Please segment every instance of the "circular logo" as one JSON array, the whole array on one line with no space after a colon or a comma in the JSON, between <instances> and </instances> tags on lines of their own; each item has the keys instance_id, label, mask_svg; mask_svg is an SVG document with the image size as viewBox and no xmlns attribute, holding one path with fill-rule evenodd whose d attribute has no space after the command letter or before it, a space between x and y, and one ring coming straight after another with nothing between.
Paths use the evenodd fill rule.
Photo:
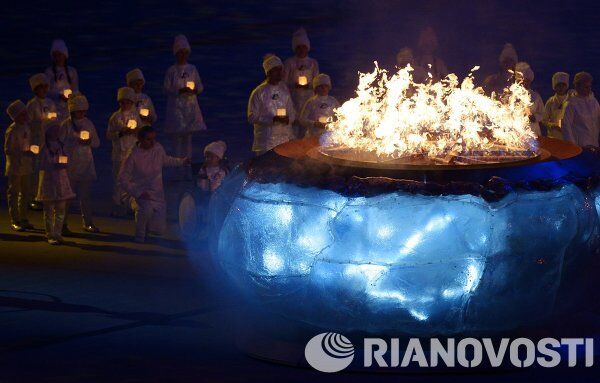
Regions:
<instances>
[{"instance_id":1,"label":"circular logo","mask_svg":"<svg viewBox=\"0 0 600 383\"><path fill-rule=\"evenodd\" d=\"M305 348L305 357L307 361L312 367L321 372L330 373L341 371L350 365L354 357L354 347L350 341L343 335L336 333L328 332L330 333L322 333L312 338L307 344Z\"/></svg>"}]
</instances>

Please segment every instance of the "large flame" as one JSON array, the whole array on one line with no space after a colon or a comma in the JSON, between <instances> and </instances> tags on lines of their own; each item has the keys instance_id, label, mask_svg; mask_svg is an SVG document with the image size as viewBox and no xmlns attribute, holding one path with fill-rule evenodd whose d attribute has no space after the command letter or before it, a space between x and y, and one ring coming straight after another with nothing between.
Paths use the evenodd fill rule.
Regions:
<instances>
[{"instance_id":1,"label":"large flame","mask_svg":"<svg viewBox=\"0 0 600 383\"><path fill-rule=\"evenodd\" d=\"M456 75L451 74L441 81L422 84L413 82L410 65L389 77L387 71L378 67L376 62L372 73L359 73L359 83L356 96L339 107L321 140L321 145L326 148L346 148L361 152L373 152L380 158L395 158L409 156L419 156L436 157L452 155L496 155L534 153L537 148L536 136L530 127L529 110L532 103L528 90L518 83L514 83L501 95L487 96L481 87L475 87L472 73L477 67L460 83Z\"/></svg>"}]
</instances>

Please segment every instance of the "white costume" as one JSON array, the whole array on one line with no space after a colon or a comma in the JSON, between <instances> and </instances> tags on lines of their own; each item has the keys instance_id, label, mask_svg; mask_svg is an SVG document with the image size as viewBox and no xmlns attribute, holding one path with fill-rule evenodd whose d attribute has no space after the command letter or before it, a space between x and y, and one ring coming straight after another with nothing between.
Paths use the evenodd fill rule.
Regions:
<instances>
[{"instance_id":1,"label":"white costume","mask_svg":"<svg viewBox=\"0 0 600 383\"><path fill-rule=\"evenodd\" d=\"M548 127L548 136L552 138L563 139L561 128L561 122L569 96L568 92L563 95L555 94L548 99L545 105L544 114L542 121ZM556 72L552 78L552 85L555 90L557 83L564 83L568 88L569 82L569 74L564 72Z\"/></svg>"},{"instance_id":2,"label":"white costume","mask_svg":"<svg viewBox=\"0 0 600 383\"><path fill-rule=\"evenodd\" d=\"M219 188L224 178L226 177L227 173L222 167L218 166L214 166L210 167L203 167L199 170L198 174L198 178L197 185L202 191L209 192L214 192L218 188Z\"/></svg>"},{"instance_id":3,"label":"white costume","mask_svg":"<svg viewBox=\"0 0 600 383\"><path fill-rule=\"evenodd\" d=\"M127 111L118 110L110 117L107 133L107 138L112 141L112 158L113 162L121 163L127 156L130 151L135 145L137 141L136 133L139 128L143 126L136 109L134 108ZM129 128L130 121L135 121L136 128Z\"/></svg>"},{"instance_id":4,"label":"white costume","mask_svg":"<svg viewBox=\"0 0 600 383\"><path fill-rule=\"evenodd\" d=\"M67 171L72 189L76 192L79 199L81 212L84 226L89 226L93 225L91 198L91 183L96 180L96 173L93 154L93 150L99 147L100 143L98 135L94 125L87 117L79 120L73 120L69 118L62 123L61 128L61 139L64 143L65 150L69 158ZM87 131L89 135L89 139L86 144L81 142L81 132Z\"/></svg>"},{"instance_id":5,"label":"white costume","mask_svg":"<svg viewBox=\"0 0 600 383\"><path fill-rule=\"evenodd\" d=\"M132 199L131 203L135 212L136 226L136 239L141 240L145 238L147 229L160 233L164 231L166 223L166 205L163 185L162 170L164 166L183 166L185 159L167 156L161 144L155 143L151 149L142 149L139 145L134 148L124 163L118 178L119 185ZM139 198L144 194L148 195L146 199Z\"/></svg>"},{"instance_id":6,"label":"white costume","mask_svg":"<svg viewBox=\"0 0 600 383\"><path fill-rule=\"evenodd\" d=\"M284 81L290 90L295 109L299 112L306 102L313 94L311 85L313 80L319 73L319 69L318 62L314 59L309 57L301 58L294 56L285 60L284 67ZM305 45L310 49L310 42L305 30L301 28L294 33L292 39L292 47L295 52L298 45ZM296 86L299 82L299 77L305 77L308 87L304 88L299 88Z\"/></svg>"},{"instance_id":7,"label":"white costume","mask_svg":"<svg viewBox=\"0 0 600 383\"><path fill-rule=\"evenodd\" d=\"M175 138L175 150L177 156L192 157L192 133L199 131L206 130L206 126L198 103L197 94L202 92L203 88L202 82L194 65L190 64L180 65L175 64L169 68L166 74L164 82L164 88L167 95L167 104L165 128L165 132L174 134ZM195 93L179 93L180 89L185 88L187 83L191 81L195 83Z\"/></svg>"},{"instance_id":8,"label":"white costume","mask_svg":"<svg viewBox=\"0 0 600 383\"><path fill-rule=\"evenodd\" d=\"M175 150L177 156L192 158L192 133L207 129L198 101L197 95L203 91L203 85L201 79L195 66L189 63L181 65L175 63L167 70L164 81L164 90L167 95L167 103L165 127L165 131L174 135L175 139ZM191 49L186 37L182 35L175 36L173 48L174 55L181 50L186 50L190 53ZM180 93L181 89L188 88L193 82L193 92L188 92Z\"/></svg>"},{"instance_id":9,"label":"white costume","mask_svg":"<svg viewBox=\"0 0 600 383\"><path fill-rule=\"evenodd\" d=\"M567 102L561 123L564 139L583 147L588 145L599 146L600 122L600 107L598 102L592 94L586 97L581 97L575 94Z\"/></svg>"},{"instance_id":10,"label":"white costume","mask_svg":"<svg viewBox=\"0 0 600 383\"><path fill-rule=\"evenodd\" d=\"M536 120L530 123L530 127L538 137L541 136L541 129L539 123L543 120L544 110L544 105L543 100L539 93L535 91L530 90L531 99L533 104L530 109L530 113Z\"/></svg>"},{"instance_id":11,"label":"white costume","mask_svg":"<svg viewBox=\"0 0 600 383\"><path fill-rule=\"evenodd\" d=\"M113 197L114 204L118 206L122 206L122 191L118 186L117 178L123 162L127 157L130 151L134 148L137 141L137 129L142 125L136 109L132 108L131 110L125 111L119 110L112 115L109 121L107 132L107 137L112 143L112 171L114 184ZM133 120L138 128L129 130L128 125L130 120Z\"/></svg>"},{"instance_id":12,"label":"white costume","mask_svg":"<svg viewBox=\"0 0 600 383\"><path fill-rule=\"evenodd\" d=\"M31 139L30 129L28 124L18 124L13 122L6 130L5 137L4 147L6 158L5 175L9 177L15 175L21 176L31 174L32 157L26 154L30 145Z\"/></svg>"},{"instance_id":13,"label":"white costume","mask_svg":"<svg viewBox=\"0 0 600 383\"><path fill-rule=\"evenodd\" d=\"M146 124L152 125L156 122L157 118L156 112L153 103L151 99L146 93L141 92L134 95L136 96L134 101L138 112L143 123ZM140 69L136 68L127 73L126 78L127 86L131 86L133 82L141 80L145 84L145 77ZM142 110L146 110L144 114L142 114Z\"/></svg>"},{"instance_id":14,"label":"white costume","mask_svg":"<svg viewBox=\"0 0 600 383\"><path fill-rule=\"evenodd\" d=\"M58 113L55 104L50 97L42 98L35 96L27 102L27 109L29 116L31 132L31 144L38 145L42 149L45 143L45 128L47 124L58 121ZM49 85L47 77L44 73L39 73L30 77L29 81L31 88L34 92L37 87L41 85ZM34 156L32 164L31 182L30 185L37 185L39 173L39 156ZM34 187L30 187L30 201L34 200L36 191Z\"/></svg>"},{"instance_id":15,"label":"white costume","mask_svg":"<svg viewBox=\"0 0 600 383\"><path fill-rule=\"evenodd\" d=\"M44 126L50 122L58 121L58 116L56 106L52 99L48 97L42 98L35 96L27 102L27 110L29 115L32 138L31 136L32 144L43 146L44 141ZM29 82L33 92L38 86L49 85L49 81L44 73L39 73L30 77Z\"/></svg>"},{"instance_id":16,"label":"white costume","mask_svg":"<svg viewBox=\"0 0 600 383\"><path fill-rule=\"evenodd\" d=\"M282 82L276 85L272 85L265 81L254 89L250 96L247 114L249 123L254 125L254 138L252 150L255 152L260 153L267 151L280 144L294 139L292 124L296 117L296 113L289 90L286 85ZM285 109L286 114L289 118L289 124L276 123L272 120L277 114L277 109Z\"/></svg>"},{"instance_id":17,"label":"white costume","mask_svg":"<svg viewBox=\"0 0 600 383\"><path fill-rule=\"evenodd\" d=\"M504 89L509 87L514 81L514 75L503 68L500 72L489 76L484 80L484 88L488 94L494 93L499 94L503 93ZM500 54L499 59L500 66L506 61L510 59L516 64L518 61L518 56L516 51L512 44L506 42Z\"/></svg>"},{"instance_id":18,"label":"white costume","mask_svg":"<svg viewBox=\"0 0 600 383\"><path fill-rule=\"evenodd\" d=\"M136 93L136 97L135 104L137 111L143 124L147 124L152 125L156 123L157 117L154 105L151 99L147 94L143 93ZM146 117L141 114L142 109L148 109L148 116Z\"/></svg>"},{"instance_id":19,"label":"white costume","mask_svg":"<svg viewBox=\"0 0 600 383\"><path fill-rule=\"evenodd\" d=\"M28 101L27 108L30 119L30 124L32 136L32 144L43 146L44 144L44 139L45 127L48 123L58 121L58 116L55 104L49 97L42 99L36 96Z\"/></svg>"},{"instance_id":20,"label":"white costume","mask_svg":"<svg viewBox=\"0 0 600 383\"><path fill-rule=\"evenodd\" d=\"M96 174L93 153L92 149L98 148L100 144L98 135L94 125L87 117L78 120L74 120L70 118L64 121L61 125L61 138L64 143L66 151L70 158L68 169L69 178L79 180L96 180ZM81 132L85 131L89 132L89 144L81 144Z\"/></svg>"},{"instance_id":21,"label":"white costume","mask_svg":"<svg viewBox=\"0 0 600 383\"><path fill-rule=\"evenodd\" d=\"M32 161L32 156L25 153L29 150L31 139L30 128L28 124L18 124L14 122L7 129L5 135L4 149L6 157L6 161L5 174L8 178L7 199L10 218L12 224L19 224L27 222L27 211L30 198L32 194L30 190L31 185ZM14 121L19 114L28 112L25 106L19 99L9 105L7 112Z\"/></svg>"},{"instance_id":22,"label":"white costume","mask_svg":"<svg viewBox=\"0 0 600 383\"><path fill-rule=\"evenodd\" d=\"M436 50L438 46L438 40L435 32L430 26L422 31L419 37L418 46L419 50L422 52L416 61L416 64L422 68L427 73L431 73L433 82L436 82L446 77L449 72L445 63L443 60L431 53Z\"/></svg>"},{"instance_id":23,"label":"white costume","mask_svg":"<svg viewBox=\"0 0 600 383\"><path fill-rule=\"evenodd\" d=\"M203 85L195 66L189 63L182 65L175 64L169 68L165 76L164 83L164 89L167 95L167 104L165 128L166 132L173 133L190 133L207 129L198 103L197 95L203 91ZM193 82L195 93L179 93L180 90L187 87L187 82Z\"/></svg>"},{"instance_id":24,"label":"white costume","mask_svg":"<svg viewBox=\"0 0 600 383\"><path fill-rule=\"evenodd\" d=\"M533 117L533 121L530 122L530 127L538 137L542 135L539 123L543 120L544 106L543 101L539 93L533 90L529 89L532 105L530 108L530 116ZM533 82L534 78L534 73L528 63L524 62L520 62L515 65L515 70L519 76L529 81L529 83Z\"/></svg>"},{"instance_id":25,"label":"white costume","mask_svg":"<svg viewBox=\"0 0 600 383\"><path fill-rule=\"evenodd\" d=\"M69 117L67 102L62 96L65 89L69 89L76 95L79 91L79 80L77 70L71 66L63 67L59 67L51 66L46 69L45 74L49 82L49 90L48 95L55 103L59 114L58 118L59 122ZM54 40L51 49L50 53L59 52L63 54L68 58L69 54L67 46L63 40Z\"/></svg>"},{"instance_id":26,"label":"white costume","mask_svg":"<svg viewBox=\"0 0 600 383\"><path fill-rule=\"evenodd\" d=\"M62 239L61 235L66 209L67 200L76 197L71 188L66 168L58 167L59 157L67 155L61 142L57 141L51 143L43 149L41 154L39 183L36 200L43 202L44 206L44 217L46 232L48 239L58 240Z\"/></svg>"},{"instance_id":27,"label":"white costume","mask_svg":"<svg viewBox=\"0 0 600 383\"><path fill-rule=\"evenodd\" d=\"M60 168L55 165L59 163L59 156L68 156L64 149L64 145L59 141L55 142L51 142L51 146L44 149L41 154L40 179L38 187L38 191L36 199L39 201L56 201L72 199L75 195L71 188L66 168Z\"/></svg>"},{"instance_id":28,"label":"white costume","mask_svg":"<svg viewBox=\"0 0 600 383\"><path fill-rule=\"evenodd\" d=\"M318 119L322 117L329 118L334 115L333 110L341 105L333 96L321 96L315 95L307 101L302 110L300 117L300 121L307 131L306 136L319 136L322 132L317 130L315 127L315 122L320 122Z\"/></svg>"},{"instance_id":29,"label":"white costume","mask_svg":"<svg viewBox=\"0 0 600 383\"><path fill-rule=\"evenodd\" d=\"M227 174L226 168L220 165L215 166L202 166L199 171L198 174L197 186L204 192L213 192L218 188L219 188L223 180ZM216 141L207 145L204 150L205 158L207 152L213 153L215 155L222 161L227 147L224 141Z\"/></svg>"},{"instance_id":30,"label":"white costume","mask_svg":"<svg viewBox=\"0 0 600 383\"><path fill-rule=\"evenodd\" d=\"M548 127L548 137L554 138L563 139L561 123L567 104L570 98L568 94L562 95L555 94L547 100L544 109L544 115L542 119L543 123Z\"/></svg>"}]
</instances>

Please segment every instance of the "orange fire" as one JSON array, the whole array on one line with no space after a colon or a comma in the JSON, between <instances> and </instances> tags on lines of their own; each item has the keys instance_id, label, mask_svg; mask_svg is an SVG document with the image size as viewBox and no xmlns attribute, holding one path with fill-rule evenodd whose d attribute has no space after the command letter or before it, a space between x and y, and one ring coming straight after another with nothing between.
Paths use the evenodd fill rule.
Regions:
<instances>
[{"instance_id":1,"label":"orange fire","mask_svg":"<svg viewBox=\"0 0 600 383\"><path fill-rule=\"evenodd\" d=\"M503 94L487 96L481 87L475 87L473 73L480 68L475 66L461 83L455 73L438 82L415 83L412 78L412 68L407 66L391 76L375 62L375 70L370 73L359 73L359 84L355 96L335 110L335 118L327 124L327 129L321 140L322 148L344 148L364 153L369 151L382 160L412 156L435 157L457 155L486 155L535 153L537 146L536 136L529 124L529 109L532 103L528 90L518 83L512 84Z\"/></svg>"}]
</instances>

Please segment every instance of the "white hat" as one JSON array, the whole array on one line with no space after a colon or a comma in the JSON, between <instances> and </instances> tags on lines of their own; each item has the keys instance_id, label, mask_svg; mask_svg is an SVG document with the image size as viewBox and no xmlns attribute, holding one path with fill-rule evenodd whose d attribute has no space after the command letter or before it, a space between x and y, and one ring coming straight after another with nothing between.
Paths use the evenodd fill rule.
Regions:
<instances>
[{"instance_id":1,"label":"white hat","mask_svg":"<svg viewBox=\"0 0 600 383\"><path fill-rule=\"evenodd\" d=\"M421 48L425 46L432 46L433 48L437 48L438 44L438 39L436 34L433 28L432 27L428 27L421 31L418 42L418 47Z\"/></svg>"},{"instance_id":2,"label":"white hat","mask_svg":"<svg viewBox=\"0 0 600 383\"><path fill-rule=\"evenodd\" d=\"M118 89L117 100L118 101L124 100L129 100L133 102L135 102L136 97L134 89L133 89L129 87L122 87Z\"/></svg>"},{"instance_id":3,"label":"white hat","mask_svg":"<svg viewBox=\"0 0 600 383\"><path fill-rule=\"evenodd\" d=\"M204 149L204 154L206 157L206 152L210 152L214 154L221 159L223 159L227 146L225 142L220 140L211 143L207 145Z\"/></svg>"},{"instance_id":4,"label":"white hat","mask_svg":"<svg viewBox=\"0 0 600 383\"><path fill-rule=\"evenodd\" d=\"M295 51L297 46L301 45L305 45L310 51L310 41L307 34L306 30L303 28L299 29L293 33L292 40L292 47L293 51Z\"/></svg>"},{"instance_id":5,"label":"white hat","mask_svg":"<svg viewBox=\"0 0 600 383\"><path fill-rule=\"evenodd\" d=\"M74 96L71 96L68 100L67 105L68 103L68 109L70 113L77 111L87 111L89 108L89 104L87 98L82 94L78 94Z\"/></svg>"},{"instance_id":6,"label":"white hat","mask_svg":"<svg viewBox=\"0 0 600 383\"><path fill-rule=\"evenodd\" d=\"M531 82L534 80L534 73L531 68L530 65L526 62L518 62L515 67L515 71L520 73L524 76L523 77L527 79Z\"/></svg>"},{"instance_id":7,"label":"white hat","mask_svg":"<svg viewBox=\"0 0 600 383\"><path fill-rule=\"evenodd\" d=\"M137 68L130 71L126 74L126 81L127 85L129 85L133 82L138 80L142 80L144 84L145 83L145 79L143 74L141 70Z\"/></svg>"},{"instance_id":8,"label":"white hat","mask_svg":"<svg viewBox=\"0 0 600 383\"><path fill-rule=\"evenodd\" d=\"M585 72L581 71L583 72L578 72L574 77L574 78L573 84L575 85L583 81L593 81L593 78L591 74L587 72Z\"/></svg>"},{"instance_id":9,"label":"white hat","mask_svg":"<svg viewBox=\"0 0 600 383\"><path fill-rule=\"evenodd\" d=\"M29 78L29 83L32 90L34 92L36 88L41 85L49 85L49 82L46 75L43 73L37 73Z\"/></svg>"},{"instance_id":10,"label":"white hat","mask_svg":"<svg viewBox=\"0 0 600 383\"><path fill-rule=\"evenodd\" d=\"M556 72L552 77L552 88L554 89L558 83L563 83L567 85L568 88L569 84L569 81L570 77L568 73L564 72Z\"/></svg>"},{"instance_id":11,"label":"white hat","mask_svg":"<svg viewBox=\"0 0 600 383\"><path fill-rule=\"evenodd\" d=\"M323 85L328 85L331 89L331 85L332 87L330 76L322 73L313 78L312 85L315 90L318 86Z\"/></svg>"},{"instance_id":12,"label":"white hat","mask_svg":"<svg viewBox=\"0 0 600 383\"><path fill-rule=\"evenodd\" d=\"M414 57L412 49L408 47L404 47L398 52L396 57L397 63L402 63L406 62L410 63L414 62Z\"/></svg>"},{"instance_id":13,"label":"white hat","mask_svg":"<svg viewBox=\"0 0 600 383\"><path fill-rule=\"evenodd\" d=\"M518 57L517 53L515 49L511 43L506 43L503 48L500 54L499 59L500 63L504 62L507 58L508 58L512 59L515 63L518 62Z\"/></svg>"},{"instance_id":14,"label":"white hat","mask_svg":"<svg viewBox=\"0 0 600 383\"><path fill-rule=\"evenodd\" d=\"M279 66L283 66L283 64L280 58L273 54L268 54L264 57L262 65L265 73L265 74L269 74L267 73L274 68Z\"/></svg>"},{"instance_id":15,"label":"white hat","mask_svg":"<svg viewBox=\"0 0 600 383\"><path fill-rule=\"evenodd\" d=\"M52 43L50 52L51 56L54 52L58 52L62 53L68 59L69 55L68 49L64 40L60 39L55 39Z\"/></svg>"},{"instance_id":16,"label":"white hat","mask_svg":"<svg viewBox=\"0 0 600 383\"><path fill-rule=\"evenodd\" d=\"M181 35L177 35L174 39L173 48L173 54L177 54L177 52L183 49L184 50L188 50L186 51L191 52L191 47L186 36L182 34L179 34Z\"/></svg>"},{"instance_id":17,"label":"white hat","mask_svg":"<svg viewBox=\"0 0 600 383\"><path fill-rule=\"evenodd\" d=\"M7 113L13 121L23 112L27 112L26 105L20 100L15 100L9 105L7 109Z\"/></svg>"}]
</instances>

